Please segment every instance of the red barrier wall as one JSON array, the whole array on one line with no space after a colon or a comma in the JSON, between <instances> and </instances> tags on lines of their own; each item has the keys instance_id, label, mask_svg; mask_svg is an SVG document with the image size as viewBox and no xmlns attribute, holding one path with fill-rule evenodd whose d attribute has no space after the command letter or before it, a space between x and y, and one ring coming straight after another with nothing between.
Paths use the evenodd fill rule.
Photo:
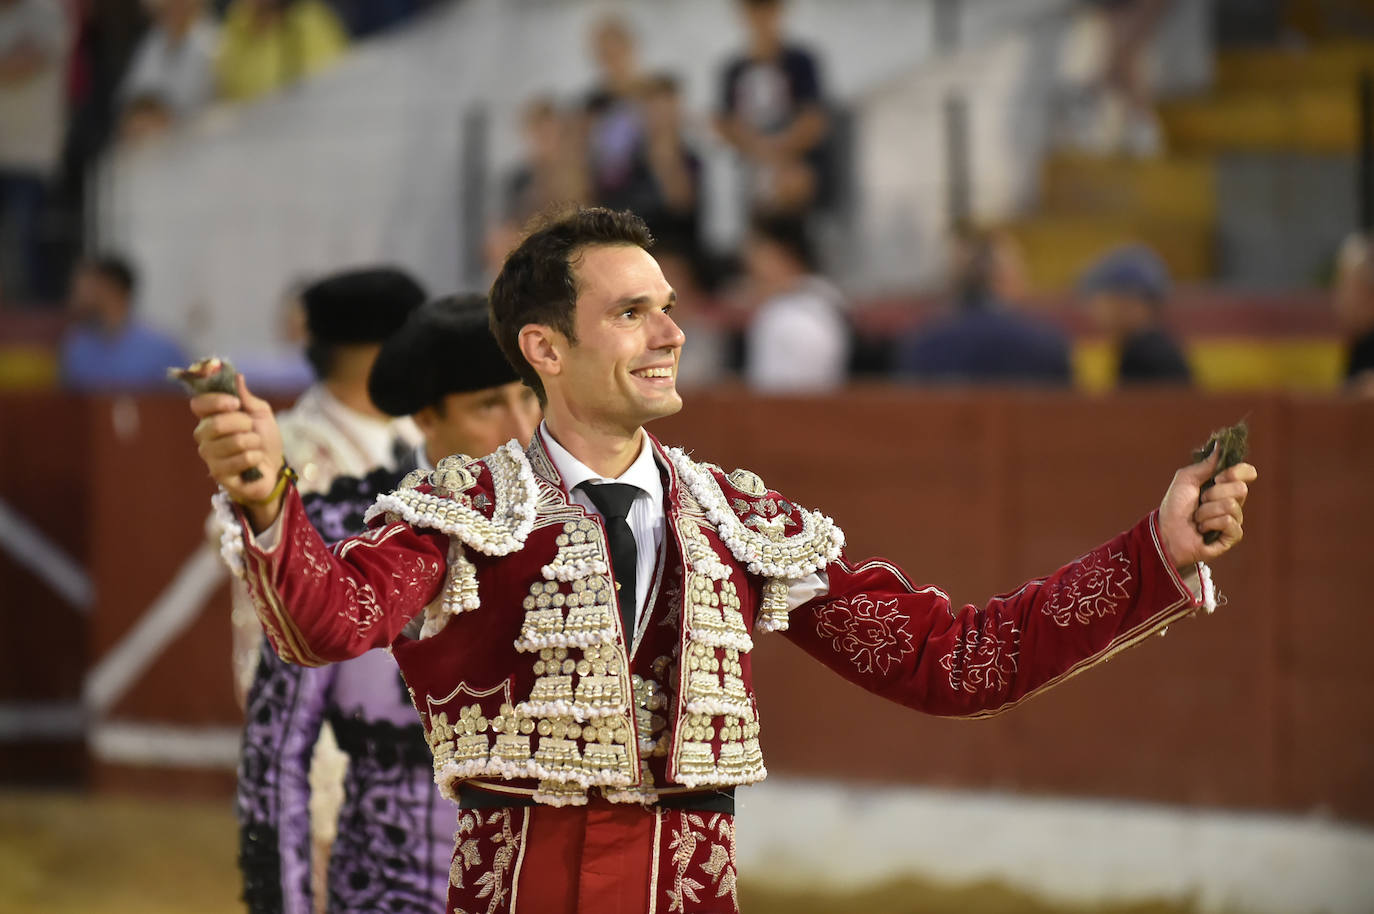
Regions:
<instances>
[{"instance_id":1,"label":"red barrier wall","mask_svg":"<svg viewBox=\"0 0 1374 914\"><path fill-rule=\"evenodd\" d=\"M1234 807L1327 811L1374 822L1374 666L1365 655L1374 636L1365 583L1374 546L1374 404L1283 396L1201 397L1182 392L1123 394L1098 400L1059 394L936 393L875 387L815 400L762 399L726 391L694 396L683 413L654 427L664 441L689 445L700 459L752 469L789 497L832 514L847 531L851 558L880 553L961 601L978 602L1051 569L1139 518L1159 501L1173 471L1212 428L1249 414L1259 481L1247 510L1247 541L1214 569L1227 603L1215 616L1191 620L997 719L948 722L918 715L857 691L777 636L759 638L757 669L768 767L778 773L1146 799ZM1 399L0 496L87 564L97 588L96 606L84 622L7 557L0 556L0 591L4 594L0 703L49 694L71 696L82 667L97 662L129 632L199 544L210 486L195 455L185 403L176 398L74 403L51 397ZM109 712L112 719L231 725L238 720L230 689L227 593L221 587L191 627L154 661ZM22 761L41 749L9 742L0 778L33 772ZM119 783L152 777L101 765L98 780ZM88 631L88 658L71 631Z\"/></svg>"}]
</instances>

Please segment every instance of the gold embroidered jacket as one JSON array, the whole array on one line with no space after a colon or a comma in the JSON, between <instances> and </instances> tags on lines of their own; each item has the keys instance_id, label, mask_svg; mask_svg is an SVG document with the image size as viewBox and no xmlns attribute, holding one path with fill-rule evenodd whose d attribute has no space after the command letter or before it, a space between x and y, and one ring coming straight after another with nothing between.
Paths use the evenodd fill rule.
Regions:
<instances>
[{"instance_id":1,"label":"gold embroidered jacket","mask_svg":"<svg viewBox=\"0 0 1374 914\"><path fill-rule=\"evenodd\" d=\"M652 441L664 473L667 529L649 601L635 633L621 630L603 525L570 500L537 435L527 453L512 442L484 459L447 458L431 473L416 472L372 507L370 532L327 547L305 519L295 492L288 494L276 548L263 551L241 525L225 541L226 557L241 570L270 640L288 661L315 666L390 645L402 670L434 751L436 781L449 796L468 778L550 804L584 803L591 789L619 802L651 802L657 793L750 783L765 777L749 657L756 632L778 630L851 682L911 707L943 715L978 716L999 712L1132 644L1203 605L1162 553L1153 516L1054 573L979 606L956 608L938 587L914 587L897 567L880 559L853 564L842 554L843 534L829 518L792 504L747 471L728 473ZM819 572L827 591L789 612L789 586Z\"/></svg>"}]
</instances>

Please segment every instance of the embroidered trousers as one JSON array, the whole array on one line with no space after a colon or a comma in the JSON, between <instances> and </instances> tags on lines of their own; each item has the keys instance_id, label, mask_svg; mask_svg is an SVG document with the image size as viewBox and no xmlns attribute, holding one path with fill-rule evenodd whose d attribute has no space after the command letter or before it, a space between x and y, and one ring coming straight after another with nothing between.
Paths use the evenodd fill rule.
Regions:
<instances>
[{"instance_id":1,"label":"embroidered trousers","mask_svg":"<svg viewBox=\"0 0 1374 914\"><path fill-rule=\"evenodd\" d=\"M465 810L460 815L450 876L449 909L454 914L737 914L734 822L731 814L653 809L594 800L585 806Z\"/></svg>"}]
</instances>

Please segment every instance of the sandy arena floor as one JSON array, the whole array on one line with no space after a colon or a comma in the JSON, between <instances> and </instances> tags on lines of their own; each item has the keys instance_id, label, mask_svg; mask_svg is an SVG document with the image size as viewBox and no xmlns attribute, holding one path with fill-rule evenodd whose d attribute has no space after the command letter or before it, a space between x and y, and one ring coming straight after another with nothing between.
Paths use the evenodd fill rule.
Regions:
<instances>
[{"instance_id":1,"label":"sandy arena floor","mask_svg":"<svg viewBox=\"0 0 1374 914\"><path fill-rule=\"evenodd\" d=\"M139 798L0 792L0 914L243 914L235 865L236 833L230 802L184 801L151 801ZM791 895L749 886L747 878L741 889L741 909L748 914L962 914L1047 914L1061 910L999 886L944 888L913 883L884 885L859 895L824 897L812 893ZM1170 904L1150 904L1076 910L1083 914L1186 914L1194 909Z\"/></svg>"}]
</instances>

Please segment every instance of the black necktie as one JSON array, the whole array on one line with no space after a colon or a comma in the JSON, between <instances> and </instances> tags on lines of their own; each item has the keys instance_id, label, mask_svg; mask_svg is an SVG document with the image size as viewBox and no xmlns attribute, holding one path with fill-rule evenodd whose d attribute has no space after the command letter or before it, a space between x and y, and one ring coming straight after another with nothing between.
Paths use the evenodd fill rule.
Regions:
<instances>
[{"instance_id":1,"label":"black necktie","mask_svg":"<svg viewBox=\"0 0 1374 914\"><path fill-rule=\"evenodd\" d=\"M589 482L579 485L601 514L606 528L613 575L628 649L633 645L636 616L637 545L627 518L632 505L640 489L631 485L615 483L593 484Z\"/></svg>"}]
</instances>

